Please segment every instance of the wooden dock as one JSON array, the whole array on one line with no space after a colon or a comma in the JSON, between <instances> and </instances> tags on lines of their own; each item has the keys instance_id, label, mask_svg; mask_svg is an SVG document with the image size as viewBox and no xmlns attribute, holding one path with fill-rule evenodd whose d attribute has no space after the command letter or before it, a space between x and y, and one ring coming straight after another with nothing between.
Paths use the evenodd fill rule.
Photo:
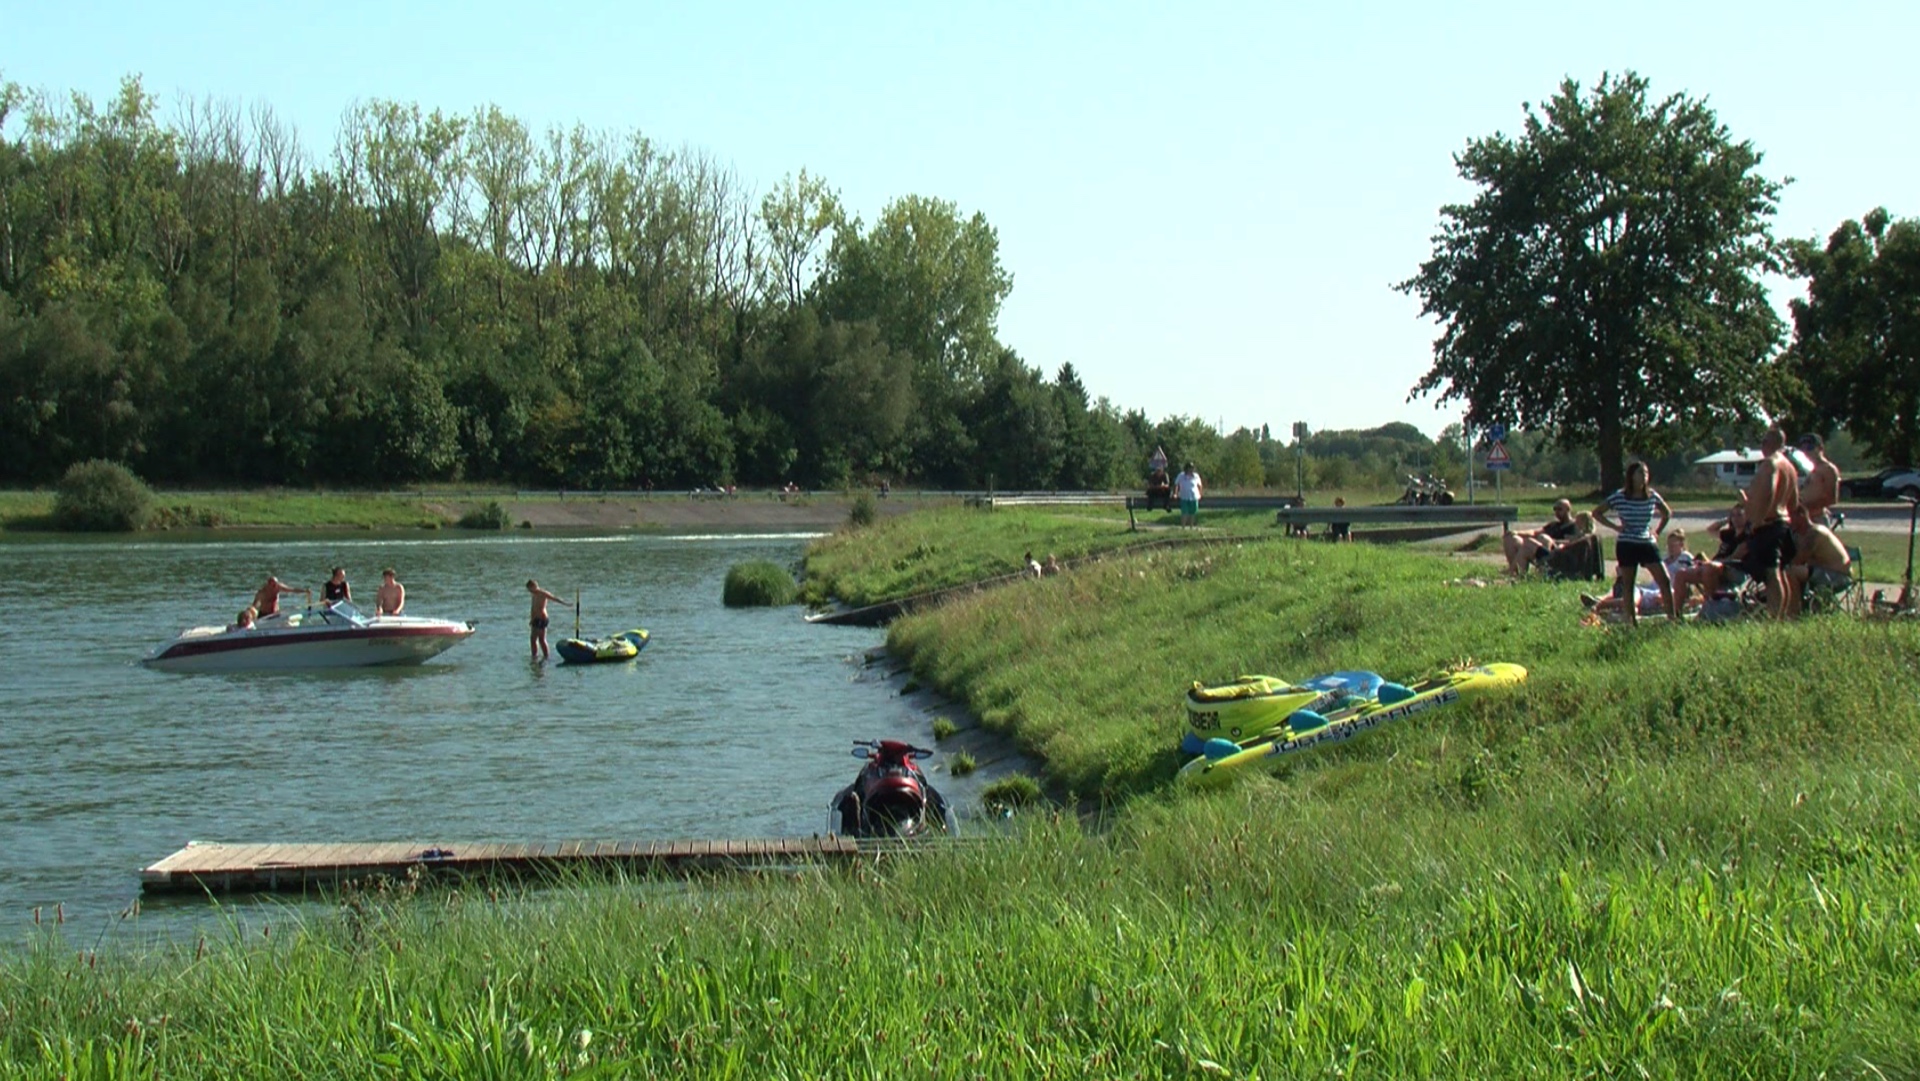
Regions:
<instances>
[{"instance_id":1,"label":"wooden dock","mask_svg":"<svg viewBox=\"0 0 1920 1081\"><path fill-rule=\"evenodd\" d=\"M402 843L241 844L194 842L140 871L142 890L149 893L301 891L383 876L403 876L420 870L463 875L541 875L572 867L619 868L643 874L682 875L782 865L848 861L925 848L927 840L860 839L830 835L803 838L699 841L570 841L535 843L460 842Z\"/></svg>"}]
</instances>

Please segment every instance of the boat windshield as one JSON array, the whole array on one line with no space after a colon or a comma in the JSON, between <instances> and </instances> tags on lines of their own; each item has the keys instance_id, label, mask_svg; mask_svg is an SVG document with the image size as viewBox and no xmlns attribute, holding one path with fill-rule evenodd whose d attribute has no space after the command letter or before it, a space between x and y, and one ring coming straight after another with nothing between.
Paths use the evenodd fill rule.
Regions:
<instances>
[{"instance_id":1,"label":"boat windshield","mask_svg":"<svg viewBox=\"0 0 1920 1081\"><path fill-rule=\"evenodd\" d=\"M312 613L326 623L357 626L366 624L367 619L351 602L342 600L325 604Z\"/></svg>"}]
</instances>

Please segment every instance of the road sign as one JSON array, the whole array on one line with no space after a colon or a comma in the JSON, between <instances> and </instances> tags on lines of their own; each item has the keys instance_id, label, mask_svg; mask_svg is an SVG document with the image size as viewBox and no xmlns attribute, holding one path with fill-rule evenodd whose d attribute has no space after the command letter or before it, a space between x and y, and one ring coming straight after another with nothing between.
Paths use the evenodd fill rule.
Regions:
<instances>
[{"instance_id":1,"label":"road sign","mask_svg":"<svg viewBox=\"0 0 1920 1081\"><path fill-rule=\"evenodd\" d=\"M1502 442L1494 441L1487 452L1485 467L1489 470L1507 470L1511 468L1510 458Z\"/></svg>"},{"instance_id":2,"label":"road sign","mask_svg":"<svg viewBox=\"0 0 1920 1081\"><path fill-rule=\"evenodd\" d=\"M1303 440L1309 436L1308 425L1302 421L1297 421L1293 423L1292 429L1293 435L1296 440Z\"/></svg>"},{"instance_id":3,"label":"road sign","mask_svg":"<svg viewBox=\"0 0 1920 1081\"><path fill-rule=\"evenodd\" d=\"M1498 444L1503 443L1507 432L1506 427L1498 422L1488 426L1486 430L1486 437L1491 443Z\"/></svg>"}]
</instances>

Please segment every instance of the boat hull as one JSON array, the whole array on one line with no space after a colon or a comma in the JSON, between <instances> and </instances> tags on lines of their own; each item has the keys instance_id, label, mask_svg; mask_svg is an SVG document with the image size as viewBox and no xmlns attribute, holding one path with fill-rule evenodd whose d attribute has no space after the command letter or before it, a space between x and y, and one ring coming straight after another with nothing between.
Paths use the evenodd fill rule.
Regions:
<instances>
[{"instance_id":1,"label":"boat hull","mask_svg":"<svg viewBox=\"0 0 1920 1081\"><path fill-rule=\"evenodd\" d=\"M399 625L383 625L385 621L375 620L364 626L295 631L246 631L183 635L142 662L149 668L176 673L207 673L372 667L419 665L465 640L474 633L473 625L434 620L418 620Z\"/></svg>"}]
</instances>

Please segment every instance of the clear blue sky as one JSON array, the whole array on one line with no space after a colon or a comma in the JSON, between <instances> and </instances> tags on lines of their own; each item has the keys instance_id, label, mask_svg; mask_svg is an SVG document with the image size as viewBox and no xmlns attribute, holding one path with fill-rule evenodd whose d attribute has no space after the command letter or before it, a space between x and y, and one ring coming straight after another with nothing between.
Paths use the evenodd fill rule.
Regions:
<instances>
[{"instance_id":1,"label":"clear blue sky","mask_svg":"<svg viewBox=\"0 0 1920 1081\"><path fill-rule=\"evenodd\" d=\"M1900 217L1920 216L1920 91L1906 57L1920 33L1920 5L1909 3L1322 4L1226 3L712 3L382 4L54 3L0 0L0 77L37 89L107 98L124 74L139 74L169 114L184 97L266 104L297 127L310 158L324 161L345 108L378 97L463 114L490 102L530 123L642 132L661 145L694 147L731 166L756 194L801 167L828 180L864 220L906 193L944 198L991 221L1015 284L999 323L1001 339L1049 375L1071 361L1094 393L1155 418L1180 413L1233 427L1305 420L1317 430L1407 420L1432 433L1458 416L1405 396L1429 364L1434 327L1392 286L1427 257L1441 204L1469 197L1450 158L1471 138L1519 129L1523 103L1548 98L1565 75L1590 85L1605 71L1637 70L1655 92L1706 97L1733 134L1763 150L1766 175L1791 178L1776 223L1777 236L1819 236L1881 204Z\"/></svg>"}]
</instances>

